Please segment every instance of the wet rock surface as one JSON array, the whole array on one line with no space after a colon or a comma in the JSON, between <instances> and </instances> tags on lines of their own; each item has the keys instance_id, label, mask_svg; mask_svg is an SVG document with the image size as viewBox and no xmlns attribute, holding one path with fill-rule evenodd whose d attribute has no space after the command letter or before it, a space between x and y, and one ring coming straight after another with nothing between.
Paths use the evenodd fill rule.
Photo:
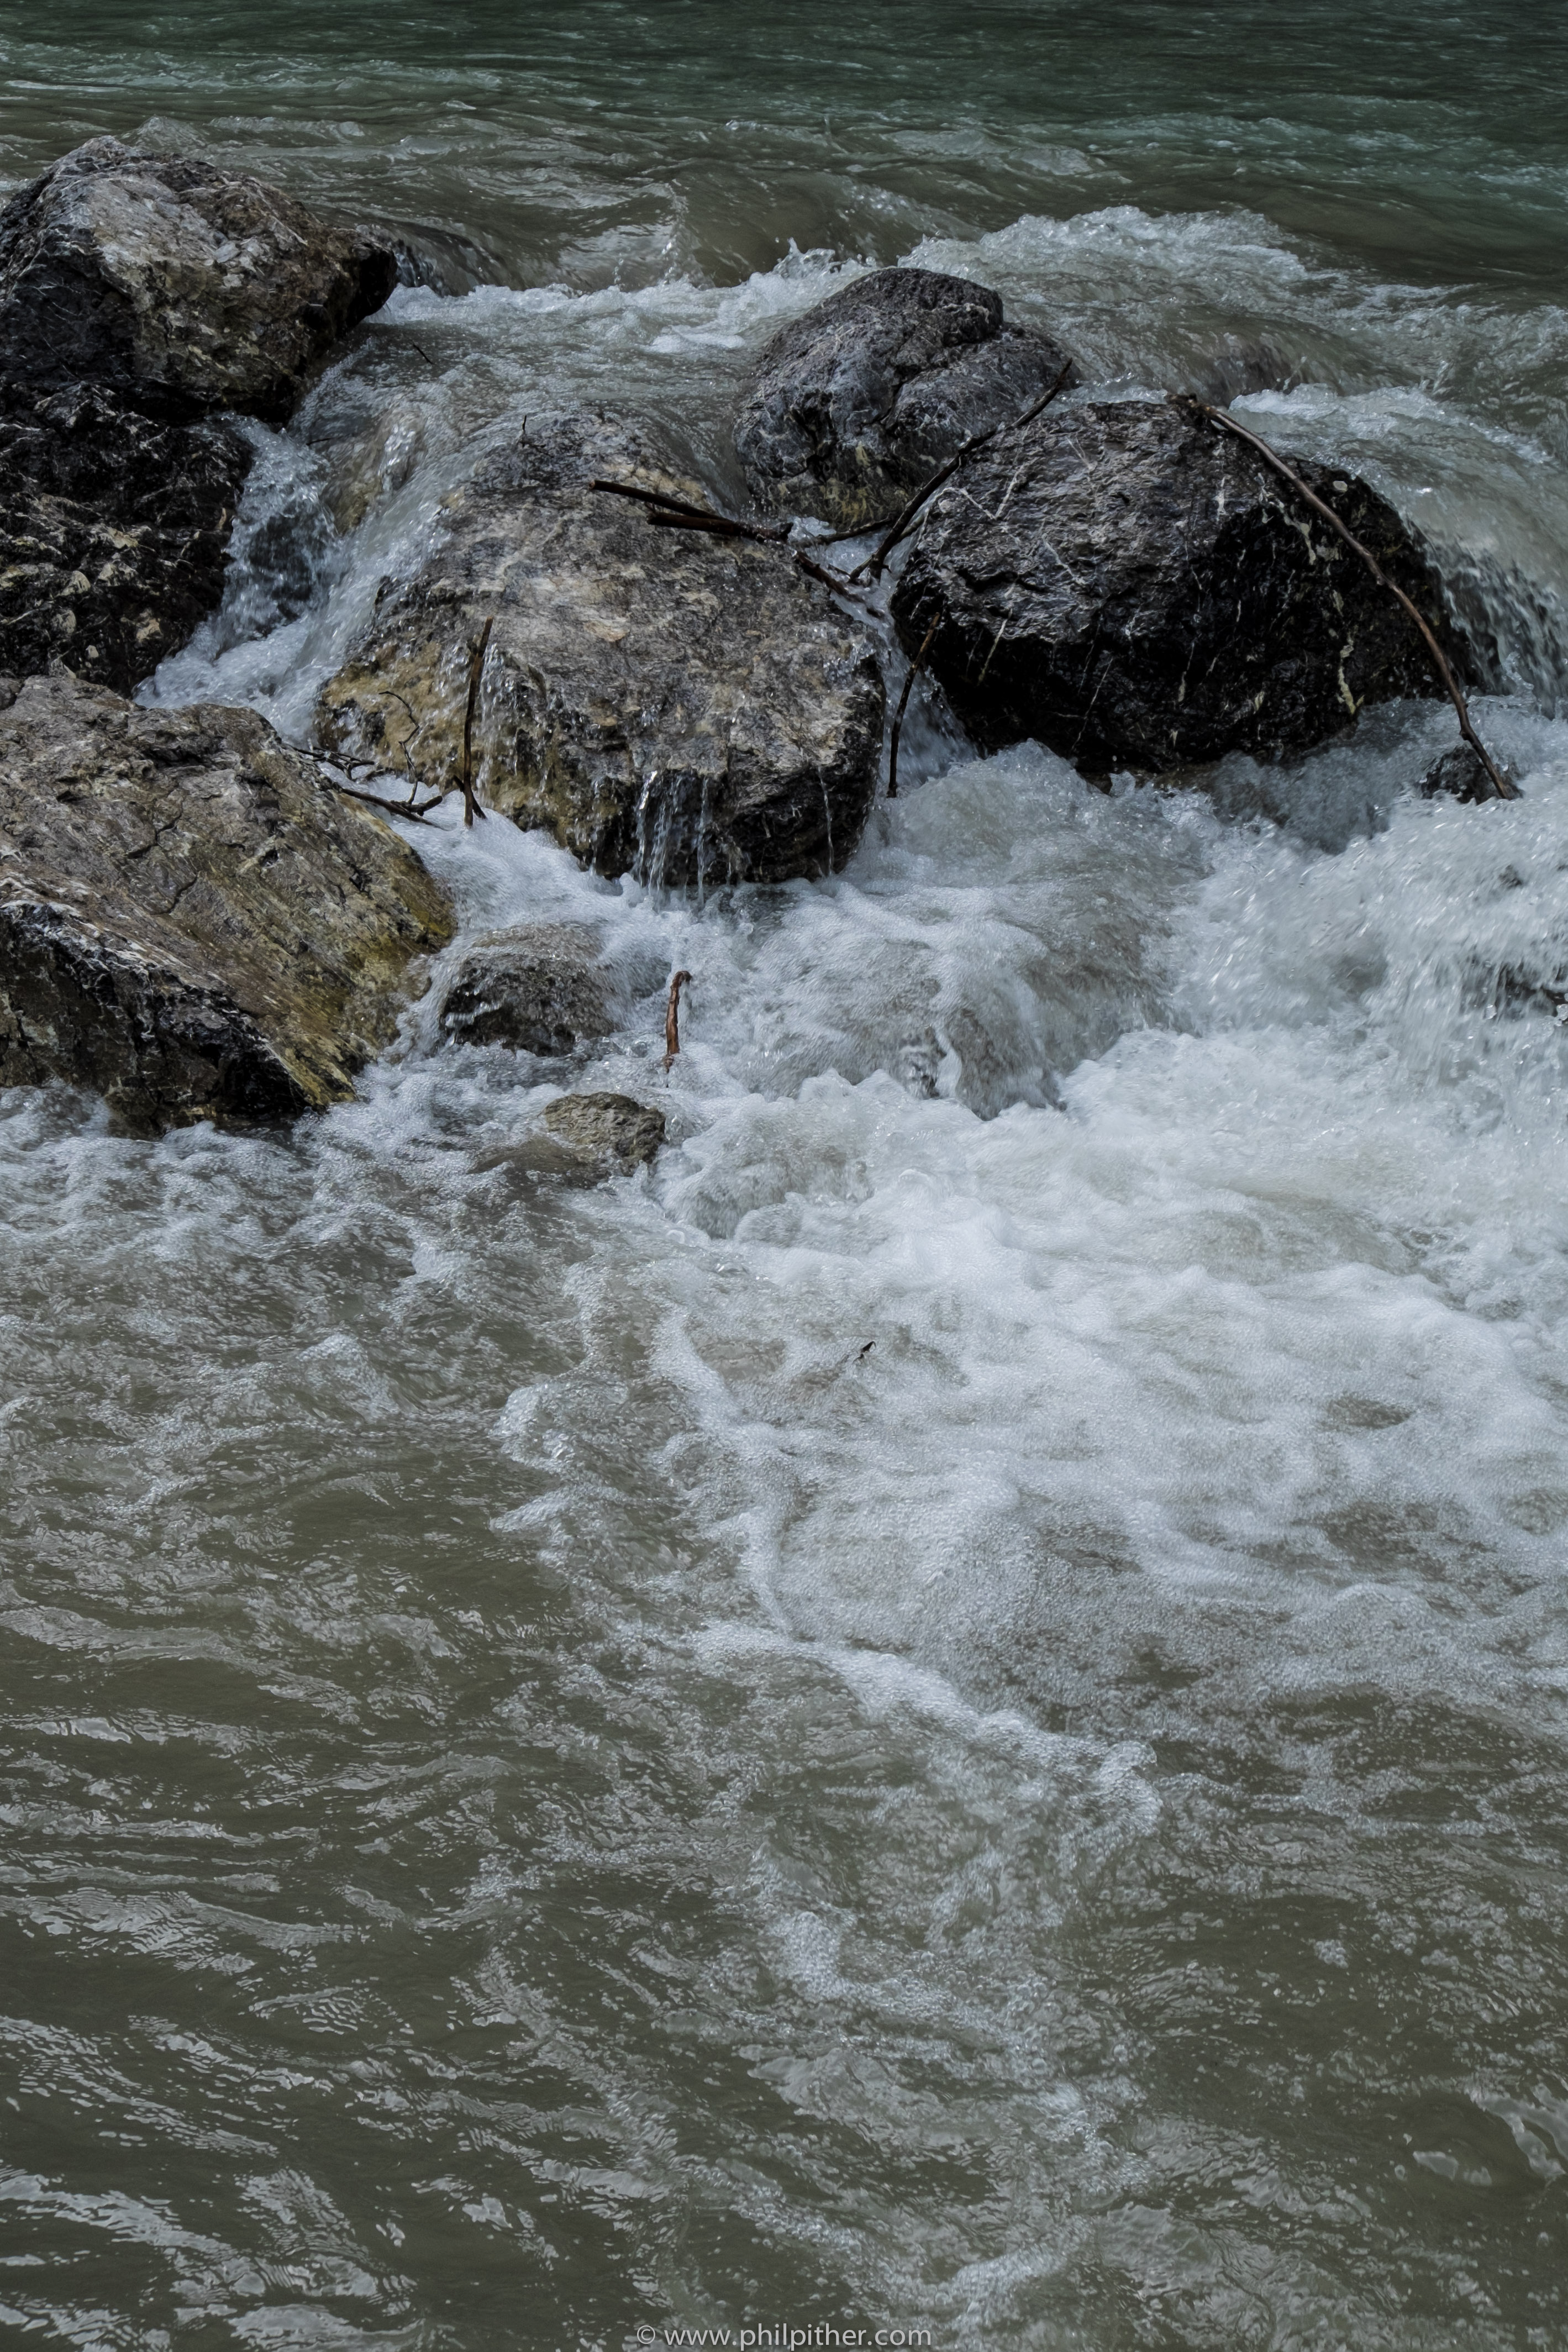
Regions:
<instances>
[{"instance_id":1,"label":"wet rock surface","mask_svg":"<svg viewBox=\"0 0 1568 2352\"><path fill-rule=\"evenodd\" d=\"M517 1144L500 1147L477 1154L472 1165L477 1173L503 1170L521 1175L556 1175L579 1183L593 1183L632 1173L653 1160L664 1141L666 1123L662 1111L614 1092L561 1096L544 1108L542 1129Z\"/></svg>"},{"instance_id":2,"label":"wet rock surface","mask_svg":"<svg viewBox=\"0 0 1568 2352\"><path fill-rule=\"evenodd\" d=\"M937 495L891 599L900 639L912 652L935 625L926 660L963 723L985 750L1033 737L1090 773L1123 769L1155 772L1215 761L1237 750L1268 760L1306 750L1350 725L1363 703L1442 692L1414 624L1351 550L1247 446L1175 404L1122 402L1054 407L1023 433L1004 433ZM1438 577L1394 509L1363 481L1303 459L1290 461L1417 604L1464 669L1467 652L1445 617Z\"/></svg>"},{"instance_id":3,"label":"wet rock surface","mask_svg":"<svg viewBox=\"0 0 1568 2352\"><path fill-rule=\"evenodd\" d=\"M1469 742L1461 740L1433 761L1422 777L1416 789L1423 798L1447 795L1464 803L1479 803L1500 797L1496 785L1480 757ZM1518 781L1506 766L1502 772L1509 782Z\"/></svg>"},{"instance_id":4,"label":"wet rock surface","mask_svg":"<svg viewBox=\"0 0 1568 2352\"><path fill-rule=\"evenodd\" d=\"M1056 379L1068 355L1039 331L1005 323L1000 296L971 281L918 268L878 270L842 289L776 335L758 361L735 431L735 444L753 495L763 507L821 519L842 530L890 520L910 496L973 435L1016 419Z\"/></svg>"},{"instance_id":5,"label":"wet rock surface","mask_svg":"<svg viewBox=\"0 0 1568 2352\"><path fill-rule=\"evenodd\" d=\"M129 692L184 641L221 596L229 526L250 463L251 450L240 434L219 421L191 426L147 418L105 387L79 384L50 392L0 384L0 669L27 675L60 659L87 680Z\"/></svg>"},{"instance_id":6,"label":"wet rock surface","mask_svg":"<svg viewBox=\"0 0 1568 2352\"><path fill-rule=\"evenodd\" d=\"M878 778L885 696L872 640L775 546L652 527L636 504L590 490L596 475L696 498L645 437L611 420L574 415L531 421L522 440L493 455L444 504L431 556L414 580L384 583L368 631L319 700L318 734L335 756L446 786L460 772L471 660L486 620L493 625L474 716L474 775L482 801L526 827L542 826L597 871L674 884L779 880L838 869L858 845Z\"/></svg>"},{"instance_id":7,"label":"wet rock surface","mask_svg":"<svg viewBox=\"0 0 1568 2352\"><path fill-rule=\"evenodd\" d=\"M443 1030L458 1042L476 1045L499 1045L542 1055L563 1055L612 1033L606 978L599 965L597 942L591 932L576 925L545 924L481 936L464 954L445 992L439 1014Z\"/></svg>"},{"instance_id":8,"label":"wet rock surface","mask_svg":"<svg viewBox=\"0 0 1568 2352\"><path fill-rule=\"evenodd\" d=\"M151 155L98 137L63 157L0 210L0 365L11 382L53 387L89 379L151 414L188 416L235 409L277 423L292 413L314 363L348 328L384 302L396 279L395 255L361 233L329 226L278 188L198 159Z\"/></svg>"},{"instance_id":9,"label":"wet rock surface","mask_svg":"<svg viewBox=\"0 0 1568 2352\"><path fill-rule=\"evenodd\" d=\"M101 1092L122 1125L145 1132L205 1118L237 1125L289 1118L351 1095L353 1071L393 1038L413 958L445 945L453 929L446 895L404 843L374 814L323 788L313 762L287 748L257 713L209 705L147 711L62 674L6 688L0 714L0 1084L38 1084L53 1078Z\"/></svg>"}]
</instances>

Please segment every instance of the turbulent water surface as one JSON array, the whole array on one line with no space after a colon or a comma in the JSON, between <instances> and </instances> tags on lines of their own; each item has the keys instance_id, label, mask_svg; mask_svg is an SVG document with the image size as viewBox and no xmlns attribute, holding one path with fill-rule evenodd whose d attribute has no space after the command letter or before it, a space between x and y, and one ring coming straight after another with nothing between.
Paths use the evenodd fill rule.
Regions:
<instances>
[{"instance_id":1,"label":"turbulent water surface","mask_svg":"<svg viewBox=\"0 0 1568 2352\"><path fill-rule=\"evenodd\" d=\"M59 5L0 29L0 172L12 183L97 131L207 149L398 234L407 282L258 452L223 611L147 692L253 701L294 737L383 578L416 561L444 488L531 412L592 397L657 415L719 497L739 496L727 420L761 341L865 263L912 258L985 278L1124 391L1199 381L1226 350L1267 343L1289 385L1239 410L1281 444L1359 467L1429 534L1500 655L1477 715L1524 793L1481 810L1412 795L1451 722L1436 703L1391 709L1304 763L1100 794L1035 747L982 761L917 692L900 796L835 881L687 898L586 877L543 837L447 822L416 836L476 928L563 915L599 933L623 995L622 1032L571 1068L439 1045L423 1007L353 1104L283 1135L120 1139L90 1099L21 1089L0 1098L5 1464L0 2329L81 2347L616 2347L668 2324L927 2328L933 2346L1492 2351L1568 2343L1568 528L1563 20L1491 5L817 7ZM613 1086L664 1105L673 1141L651 1174L585 1193L471 1171L563 1083ZM672 965L695 973L685 1051L665 1076L659 1003Z\"/></svg>"}]
</instances>

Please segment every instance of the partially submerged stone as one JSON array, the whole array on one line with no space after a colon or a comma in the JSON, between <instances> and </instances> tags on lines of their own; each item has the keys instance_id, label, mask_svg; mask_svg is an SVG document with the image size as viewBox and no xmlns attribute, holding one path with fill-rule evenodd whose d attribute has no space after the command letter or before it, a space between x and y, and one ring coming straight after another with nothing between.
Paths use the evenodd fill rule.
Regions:
<instances>
[{"instance_id":1,"label":"partially submerged stone","mask_svg":"<svg viewBox=\"0 0 1568 2352\"><path fill-rule=\"evenodd\" d=\"M369 627L318 703L318 734L336 757L447 786L460 774L472 658L487 620L492 625L473 725L474 777L482 802L528 827L542 826L597 871L672 884L771 881L837 870L857 846L876 788L885 703L872 639L795 567L786 548L652 526L637 504L590 489L601 476L697 499L697 486L671 473L645 437L600 417L532 419L522 440L494 454L445 502L430 554L413 579L384 582Z\"/></svg>"},{"instance_id":2,"label":"partially submerged stone","mask_svg":"<svg viewBox=\"0 0 1568 2352\"><path fill-rule=\"evenodd\" d=\"M244 173L195 158L150 155L100 136L70 152L0 210L0 369L13 382L47 387L91 380L149 413L182 416L237 409L277 423L291 413L317 361L348 328L384 303L396 280L395 256L362 233L328 225L281 191Z\"/></svg>"},{"instance_id":3,"label":"partially submerged stone","mask_svg":"<svg viewBox=\"0 0 1568 2352\"><path fill-rule=\"evenodd\" d=\"M580 1183L600 1182L618 1175L628 1175L652 1161L664 1140L666 1122L662 1111L617 1093L593 1093L558 1097L544 1108L542 1129L512 1145L496 1147L477 1154L472 1164L477 1173L502 1170L523 1175L554 1175Z\"/></svg>"},{"instance_id":4,"label":"partially submerged stone","mask_svg":"<svg viewBox=\"0 0 1568 2352\"><path fill-rule=\"evenodd\" d=\"M1264 760L1303 751L1350 725L1364 703L1442 692L1415 625L1354 553L1254 451L1184 407L1126 401L1053 407L1024 433L1006 433L977 455L934 500L891 600L900 640L912 653L932 635L925 660L967 729L987 751L1032 737L1089 772L1166 771L1244 751ZM1363 481L1301 458L1291 465L1337 511L1459 656L1436 572L1393 508Z\"/></svg>"},{"instance_id":5,"label":"partially submerged stone","mask_svg":"<svg viewBox=\"0 0 1568 2352\"><path fill-rule=\"evenodd\" d=\"M440 1008L441 1026L457 1042L476 1045L498 1045L541 1055L559 1055L609 1034L613 1027L606 983L594 934L578 926L543 923L485 935L465 950L447 987Z\"/></svg>"},{"instance_id":6,"label":"partially submerged stone","mask_svg":"<svg viewBox=\"0 0 1568 2352\"><path fill-rule=\"evenodd\" d=\"M147 418L110 390L79 383L51 392L0 384L0 669L27 675L61 659L85 679L129 692L184 641L221 595L229 527L250 461L251 450L237 431L218 422L190 425Z\"/></svg>"},{"instance_id":7,"label":"partially submerged stone","mask_svg":"<svg viewBox=\"0 0 1568 2352\"><path fill-rule=\"evenodd\" d=\"M1016 420L1059 374L1067 354L1038 331L1005 324L1001 298L988 288L939 272L892 268L860 278L777 333L760 356L735 430L735 444L753 495L764 507L825 520L839 530L868 529L891 519L913 492L972 436Z\"/></svg>"},{"instance_id":8,"label":"partially submerged stone","mask_svg":"<svg viewBox=\"0 0 1568 2352\"><path fill-rule=\"evenodd\" d=\"M1479 753L1468 741L1461 740L1432 762L1420 780L1417 789L1422 798L1447 795L1464 803L1479 803L1500 797L1494 781ZM1510 768L1501 770L1507 781L1516 782Z\"/></svg>"},{"instance_id":9,"label":"partially submerged stone","mask_svg":"<svg viewBox=\"0 0 1568 2352\"><path fill-rule=\"evenodd\" d=\"M324 788L313 762L285 746L258 713L210 705L145 710L65 675L28 679L0 711L0 1084L63 1082L100 1091L123 1125L144 1132L205 1118L238 1125L287 1118L351 1095L353 1071L393 1038L413 959L443 946L453 929L447 897L409 848L374 814Z\"/></svg>"}]
</instances>

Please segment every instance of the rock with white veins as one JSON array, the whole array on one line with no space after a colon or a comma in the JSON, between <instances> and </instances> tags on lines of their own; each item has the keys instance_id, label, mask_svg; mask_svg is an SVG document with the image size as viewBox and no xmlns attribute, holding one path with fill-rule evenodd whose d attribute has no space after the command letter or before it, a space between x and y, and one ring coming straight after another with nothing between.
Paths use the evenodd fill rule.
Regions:
<instances>
[{"instance_id":1,"label":"rock with white veins","mask_svg":"<svg viewBox=\"0 0 1568 2352\"><path fill-rule=\"evenodd\" d=\"M201 159L148 154L100 136L63 156L0 211L0 372L14 383L50 388L89 379L152 415L187 417L229 409L280 423L297 404L314 363L347 329L385 301L396 280L394 254L363 233L325 223L279 189Z\"/></svg>"},{"instance_id":2,"label":"rock with white veins","mask_svg":"<svg viewBox=\"0 0 1568 2352\"><path fill-rule=\"evenodd\" d=\"M911 653L930 640L926 661L965 727L986 751L1033 737L1088 772L1166 771L1243 751L1263 760L1300 753L1349 726L1364 703L1443 692L1414 623L1347 545L1255 452L1184 407L1124 400L1054 406L1026 430L1003 433L935 496L891 600L900 640ZM1473 656L1445 613L1440 582L1420 544L1386 500L1356 476L1293 457L1295 470L1334 509L1424 613L1466 670Z\"/></svg>"},{"instance_id":3,"label":"rock with white veins","mask_svg":"<svg viewBox=\"0 0 1568 2352\"><path fill-rule=\"evenodd\" d=\"M0 1085L65 1082L101 1092L121 1125L143 1132L206 1118L240 1125L285 1119L352 1095L353 1072L393 1038L415 959L444 946L453 929L447 896L407 845L372 812L325 788L313 761L287 747L256 712L214 706L146 710L63 674L4 685L0 712Z\"/></svg>"},{"instance_id":4,"label":"rock with white veins","mask_svg":"<svg viewBox=\"0 0 1568 2352\"><path fill-rule=\"evenodd\" d=\"M645 436L607 419L576 415L531 420L524 437L493 455L445 501L430 553L412 578L384 582L367 630L318 703L318 734L335 756L446 786L461 772L471 657L487 620L492 625L472 729L473 772L482 803L529 827L544 827L594 869L676 885L816 877L842 866L858 844L876 788L885 703L871 636L793 563L787 548L654 526L637 504L590 489L598 476L698 499L697 486L671 472Z\"/></svg>"}]
</instances>

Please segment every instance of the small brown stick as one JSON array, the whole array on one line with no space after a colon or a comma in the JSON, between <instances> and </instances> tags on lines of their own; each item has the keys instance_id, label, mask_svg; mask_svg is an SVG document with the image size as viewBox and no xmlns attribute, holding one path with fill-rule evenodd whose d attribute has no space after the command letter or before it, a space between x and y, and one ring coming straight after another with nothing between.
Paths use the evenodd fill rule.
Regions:
<instances>
[{"instance_id":1,"label":"small brown stick","mask_svg":"<svg viewBox=\"0 0 1568 2352\"><path fill-rule=\"evenodd\" d=\"M463 732L462 761L460 782L464 803L464 825L471 830L477 805L473 789L473 729L477 702L485 658L493 626L492 615L487 618L470 660L468 685ZM478 813L483 817L486 813L480 808Z\"/></svg>"},{"instance_id":2,"label":"small brown stick","mask_svg":"<svg viewBox=\"0 0 1568 2352\"><path fill-rule=\"evenodd\" d=\"M794 554L794 561L798 569L830 590L856 604L861 604L865 601L849 584L845 577L816 562L803 551L796 550Z\"/></svg>"},{"instance_id":3,"label":"small brown stick","mask_svg":"<svg viewBox=\"0 0 1568 2352\"><path fill-rule=\"evenodd\" d=\"M893 722L890 740L888 798L898 797L898 758L902 725L911 691L938 629L940 620L933 620L905 679Z\"/></svg>"},{"instance_id":4,"label":"small brown stick","mask_svg":"<svg viewBox=\"0 0 1568 2352\"><path fill-rule=\"evenodd\" d=\"M1478 755L1500 798L1510 800L1521 797L1519 789L1494 762L1473 727L1464 696L1432 629L1411 598L1388 576L1369 549L1352 534L1331 508L1260 437L1226 413L1193 399L1191 405L1215 425L1250 446L1329 524L1365 564L1374 579L1396 598L1418 628L1455 709L1461 735Z\"/></svg>"},{"instance_id":5,"label":"small brown stick","mask_svg":"<svg viewBox=\"0 0 1568 2352\"><path fill-rule=\"evenodd\" d=\"M667 1074L679 1052L679 1013L680 991L683 984L690 984L693 975L683 968L673 974L668 994L665 1024L666 1049L663 1066Z\"/></svg>"},{"instance_id":6,"label":"small brown stick","mask_svg":"<svg viewBox=\"0 0 1568 2352\"><path fill-rule=\"evenodd\" d=\"M1073 364L1068 359L1046 394L1011 425L999 425L969 437L951 459L910 499L873 552L847 576L852 582L868 569L874 578L879 578L890 551L906 534L921 508L965 461L1005 430L1020 431L1028 425L1053 402L1064 385Z\"/></svg>"}]
</instances>

